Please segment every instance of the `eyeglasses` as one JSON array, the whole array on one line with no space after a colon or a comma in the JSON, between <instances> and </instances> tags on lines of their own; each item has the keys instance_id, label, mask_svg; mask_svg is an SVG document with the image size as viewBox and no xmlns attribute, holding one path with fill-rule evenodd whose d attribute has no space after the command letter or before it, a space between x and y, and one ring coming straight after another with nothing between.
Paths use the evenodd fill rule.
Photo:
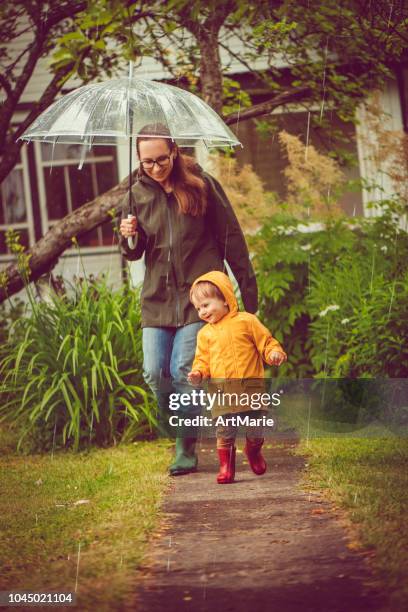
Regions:
<instances>
[{"instance_id":1,"label":"eyeglasses","mask_svg":"<svg viewBox=\"0 0 408 612\"><path fill-rule=\"evenodd\" d=\"M140 162L143 169L151 170L153 169L155 164L156 164L160 167L164 167L168 166L170 162L171 154L169 155L163 155L154 160L152 159L147 159L143 160Z\"/></svg>"}]
</instances>

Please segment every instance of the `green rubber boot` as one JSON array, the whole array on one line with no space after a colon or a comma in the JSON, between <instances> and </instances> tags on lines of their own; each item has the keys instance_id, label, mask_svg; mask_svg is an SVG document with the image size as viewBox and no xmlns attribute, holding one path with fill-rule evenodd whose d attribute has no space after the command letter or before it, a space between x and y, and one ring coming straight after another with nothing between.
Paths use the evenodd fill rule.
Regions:
<instances>
[{"instance_id":1,"label":"green rubber boot","mask_svg":"<svg viewBox=\"0 0 408 612\"><path fill-rule=\"evenodd\" d=\"M196 438L194 437L177 437L175 441L176 445L176 452L174 462L171 464L169 469L170 475L175 476L196 472L198 460L195 450Z\"/></svg>"}]
</instances>

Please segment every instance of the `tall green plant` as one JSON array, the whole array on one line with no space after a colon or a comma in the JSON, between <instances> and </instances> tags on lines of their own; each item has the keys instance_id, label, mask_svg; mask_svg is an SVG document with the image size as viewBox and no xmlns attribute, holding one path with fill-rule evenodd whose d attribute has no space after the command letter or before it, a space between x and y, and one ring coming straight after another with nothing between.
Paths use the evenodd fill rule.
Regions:
<instances>
[{"instance_id":1,"label":"tall green plant","mask_svg":"<svg viewBox=\"0 0 408 612\"><path fill-rule=\"evenodd\" d=\"M29 433L34 431L42 433L39 444L43 449L53 445L71 445L77 450L95 441L99 445L128 440L143 426L155 424L155 416L148 395L143 387L139 297L137 292L126 285L116 291L109 290L104 281L90 282L84 280L71 295L52 295L49 300L33 304L31 314L16 321L0 359L1 398L0 419L17 425L21 431L18 448Z\"/></svg>"},{"instance_id":2,"label":"tall green plant","mask_svg":"<svg viewBox=\"0 0 408 612\"><path fill-rule=\"evenodd\" d=\"M313 317L309 330L313 339L312 363L316 371L323 375L338 377L408 377L408 349L406 339L408 335L408 238L405 232L400 230L390 211L386 209L382 217L363 223L360 232L347 250L337 257L336 262L314 260L311 265L311 276L312 290L307 301Z\"/></svg>"},{"instance_id":3,"label":"tall green plant","mask_svg":"<svg viewBox=\"0 0 408 612\"><path fill-rule=\"evenodd\" d=\"M260 312L263 319L288 352L288 363L280 369L282 374L301 378L310 376L327 377L404 377L408 376L408 347L406 341L408 334L408 235L398 226L402 208L396 202L384 202L381 216L370 219L347 219L331 220L321 229L313 231L312 227L299 231L298 220L286 214L277 215L267 223L253 240L251 247L255 252L254 260L260 293Z\"/></svg>"}]
</instances>

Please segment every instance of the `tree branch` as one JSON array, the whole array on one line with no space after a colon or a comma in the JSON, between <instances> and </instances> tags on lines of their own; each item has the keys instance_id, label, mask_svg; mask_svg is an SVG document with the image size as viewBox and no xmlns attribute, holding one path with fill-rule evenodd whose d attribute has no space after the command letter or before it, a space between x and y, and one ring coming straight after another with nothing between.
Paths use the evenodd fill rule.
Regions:
<instances>
[{"instance_id":1,"label":"tree branch","mask_svg":"<svg viewBox=\"0 0 408 612\"><path fill-rule=\"evenodd\" d=\"M29 51L29 47L26 47L14 60L14 61L5 68L5 74L8 76L12 76L12 73L14 69L18 64L24 55Z\"/></svg>"},{"instance_id":2,"label":"tree branch","mask_svg":"<svg viewBox=\"0 0 408 612\"><path fill-rule=\"evenodd\" d=\"M33 42L24 49L18 58L18 62L25 53L29 53L27 60L17 80L15 87L10 91L6 102L3 104L0 115L0 140L4 143L8 127L17 104L28 82L32 75L36 65L44 50L47 38L53 28L63 20L76 14L86 8L87 3L83 1L77 3L69 2L52 12L50 16L45 22L41 22L40 30L35 32L35 36ZM13 68L16 64L14 61L10 68Z\"/></svg>"},{"instance_id":3,"label":"tree branch","mask_svg":"<svg viewBox=\"0 0 408 612\"><path fill-rule=\"evenodd\" d=\"M9 84L7 79L0 73L0 83L3 89L6 91L7 97L10 97L12 94L12 90Z\"/></svg>"},{"instance_id":4,"label":"tree branch","mask_svg":"<svg viewBox=\"0 0 408 612\"><path fill-rule=\"evenodd\" d=\"M231 57L235 58L238 62L239 62L247 69L249 73L253 74L258 80L259 78L260 83L265 84L265 81L261 75L262 74L258 71L253 69L241 56L236 53L232 51L228 45L219 41L219 45L229 53Z\"/></svg>"},{"instance_id":5,"label":"tree branch","mask_svg":"<svg viewBox=\"0 0 408 612\"><path fill-rule=\"evenodd\" d=\"M238 121L242 121L269 114L276 108L285 104L296 102L306 99L310 96L311 92L310 88L306 87L303 88L283 91L267 101L237 112L232 113L223 118L227 125L232 125Z\"/></svg>"}]
</instances>

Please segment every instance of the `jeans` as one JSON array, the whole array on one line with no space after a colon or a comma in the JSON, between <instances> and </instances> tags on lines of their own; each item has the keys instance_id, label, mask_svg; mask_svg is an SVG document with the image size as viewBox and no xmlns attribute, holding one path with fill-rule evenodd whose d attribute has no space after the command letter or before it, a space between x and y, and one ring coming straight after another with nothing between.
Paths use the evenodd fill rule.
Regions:
<instances>
[{"instance_id":1,"label":"jeans","mask_svg":"<svg viewBox=\"0 0 408 612\"><path fill-rule=\"evenodd\" d=\"M187 379L187 375L191 369L195 354L197 334L205 322L195 322L180 328L172 327L149 327L143 328L143 359L144 379L156 396L159 409L159 429L163 428L174 435L176 432L175 428L169 428L168 419L169 414L191 417L199 415L201 411L200 406L196 406L191 403L181 407L176 411L169 411L169 397L171 393L190 393L192 388Z\"/></svg>"}]
</instances>

